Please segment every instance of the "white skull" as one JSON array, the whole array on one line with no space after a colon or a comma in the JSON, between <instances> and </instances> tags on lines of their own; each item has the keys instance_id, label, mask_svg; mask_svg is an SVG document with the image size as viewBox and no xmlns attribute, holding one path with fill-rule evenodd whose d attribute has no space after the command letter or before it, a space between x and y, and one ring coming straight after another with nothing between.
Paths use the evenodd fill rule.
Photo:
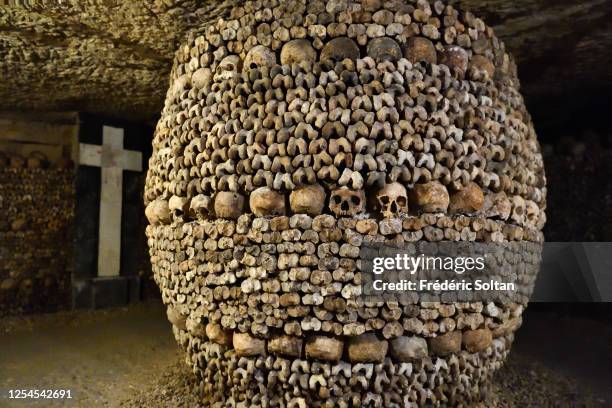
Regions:
<instances>
[{"instance_id":1,"label":"white skull","mask_svg":"<svg viewBox=\"0 0 612 408\"><path fill-rule=\"evenodd\" d=\"M221 81L233 79L237 77L240 70L241 60L237 55L228 55L220 62L215 71L214 80L217 81Z\"/></svg>"},{"instance_id":2,"label":"white skull","mask_svg":"<svg viewBox=\"0 0 612 408\"><path fill-rule=\"evenodd\" d=\"M145 214L151 225L162 224L169 223L171 216L168 201L158 198L148 204L145 210Z\"/></svg>"},{"instance_id":3,"label":"white skull","mask_svg":"<svg viewBox=\"0 0 612 408\"><path fill-rule=\"evenodd\" d=\"M385 185L382 189L377 192L376 196L379 208L384 217L392 217L397 216L401 213L408 213L408 200L406 187L397 182L396 182Z\"/></svg>"},{"instance_id":4,"label":"white skull","mask_svg":"<svg viewBox=\"0 0 612 408\"><path fill-rule=\"evenodd\" d=\"M174 195L170 199L168 204L170 212L172 213L174 220L178 220L183 218L187 211L189 206L189 202L187 198Z\"/></svg>"}]
</instances>

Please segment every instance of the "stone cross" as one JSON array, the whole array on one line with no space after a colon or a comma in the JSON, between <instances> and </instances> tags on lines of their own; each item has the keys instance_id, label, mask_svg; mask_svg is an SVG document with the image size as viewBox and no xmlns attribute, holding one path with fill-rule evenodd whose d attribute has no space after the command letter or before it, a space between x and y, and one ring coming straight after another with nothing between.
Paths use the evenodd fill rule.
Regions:
<instances>
[{"instance_id":1,"label":"stone cross","mask_svg":"<svg viewBox=\"0 0 612 408\"><path fill-rule=\"evenodd\" d=\"M120 270L121 240L122 196L123 170L142 171L142 152L123 150L124 130L119 128L103 126L103 145L80 144L79 162L81 165L101 167L101 187L98 248L98 277L104 277L119 276Z\"/></svg>"}]
</instances>

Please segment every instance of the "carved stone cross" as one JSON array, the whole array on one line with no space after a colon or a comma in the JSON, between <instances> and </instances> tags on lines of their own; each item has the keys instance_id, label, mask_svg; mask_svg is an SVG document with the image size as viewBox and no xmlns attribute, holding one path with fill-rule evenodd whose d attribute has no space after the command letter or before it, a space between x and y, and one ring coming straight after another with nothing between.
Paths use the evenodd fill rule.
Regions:
<instances>
[{"instance_id":1,"label":"carved stone cross","mask_svg":"<svg viewBox=\"0 0 612 408\"><path fill-rule=\"evenodd\" d=\"M119 128L103 126L103 145L80 144L80 149L79 161L81 165L101 167L101 187L98 248L98 277L104 277L120 276L121 247L121 228L123 181L123 170L142 171L142 152L123 150L124 130Z\"/></svg>"}]
</instances>

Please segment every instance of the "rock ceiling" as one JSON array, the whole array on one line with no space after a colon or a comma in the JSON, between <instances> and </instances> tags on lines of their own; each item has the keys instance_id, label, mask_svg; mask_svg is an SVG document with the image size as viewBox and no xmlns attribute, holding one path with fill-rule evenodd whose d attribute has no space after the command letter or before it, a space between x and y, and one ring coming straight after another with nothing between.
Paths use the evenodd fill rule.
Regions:
<instances>
[{"instance_id":1,"label":"rock ceiling","mask_svg":"<svg viewBox=\"0 0 612 408\"><path fill-rule=\"evenodd\" d=\"M104 114L116 117L153 120L161 109L174 51L188 30L200 28L227 10L231 2L199 0L54 0L0 1L0 110L77 110ZM570 114L587 101L612 89L612 24L612 2L608 0L460 0L454 2L482 17L493 27L516 57L525 95L532 109L544 112L535 114L542 124Z\"/></svg>"}]
</instances>

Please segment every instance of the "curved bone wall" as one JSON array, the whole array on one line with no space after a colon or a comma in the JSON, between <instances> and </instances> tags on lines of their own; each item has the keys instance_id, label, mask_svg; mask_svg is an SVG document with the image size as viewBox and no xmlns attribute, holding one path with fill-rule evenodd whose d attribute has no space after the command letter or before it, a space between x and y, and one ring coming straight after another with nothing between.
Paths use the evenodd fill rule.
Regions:
<instances>
[{"instance_id":1,"label":"curved bone wall","mask_svg":"<svg viewBox=\"0 0 612 408\"><path fill-rule=\"evenodd\" d=\"M527 301L508 303L405 303L364 301L361 297L360 247L367 242L462 241L541 243L546 207L546 183L536 135L521 96L514 63L490 28L470 13L462 13L437 1L247 1L178 49L166 101L156 132L145 192L149 244L155 280L160 287L177 340L186 351L187 360L202 381L204 403L209 406L329 407L463 405L479 403L486 397L487 382L508 353ZM526 270L525 287L529 293L537 270L539 245L531 252L506 257Z\"/></svg>"}]
</instances>

